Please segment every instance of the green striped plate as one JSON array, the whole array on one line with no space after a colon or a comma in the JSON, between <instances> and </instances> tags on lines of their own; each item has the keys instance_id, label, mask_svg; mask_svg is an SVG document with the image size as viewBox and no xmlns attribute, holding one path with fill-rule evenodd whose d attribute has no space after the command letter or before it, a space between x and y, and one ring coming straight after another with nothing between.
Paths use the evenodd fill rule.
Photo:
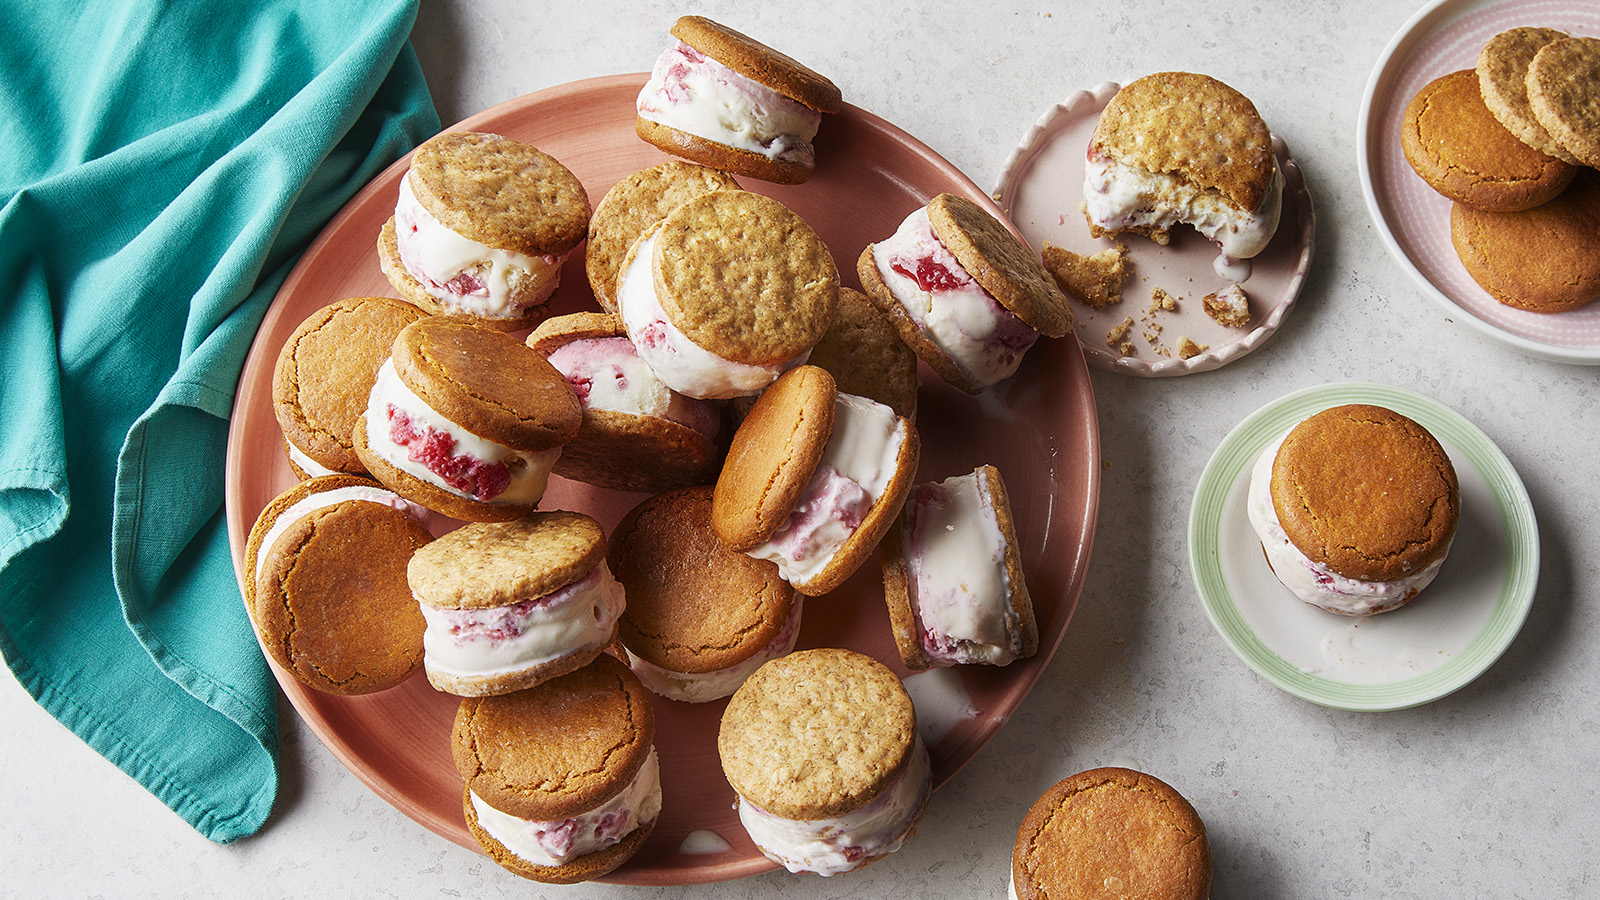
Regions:
<instances>
[{"instance_id":1,"label":"green striped plate","mask_svg":"<svg viewBox=\"0 0 1600 900\"><path fill-rule=\"evenodd\" d=\"M1532 603L1539 570L1539 540L1534 514L1523 484L1506 457L1482 431L1454 411L1421 394L1377 383L1342 383L1306 388L1279 398L1248 416L1223 439L1202 473L1191 508L1188 535L1190 565L1206 614L1231 649L1260 676L1291 694L1328 707L1352 710L1394 710L1431 702L1467 684L1491 666L1516 636ZM1361 619L1336 616L1302 602L1278 582L1268 566L1245 512L1251 467L1265 447L1299 421L1323 408L1354 403L1381 405L1410 417L1431 431L1449 453L1461 484L1461 521L1450 555L1436 580L1415 601L1395 611Z\"/></svg>"}]
</instances>

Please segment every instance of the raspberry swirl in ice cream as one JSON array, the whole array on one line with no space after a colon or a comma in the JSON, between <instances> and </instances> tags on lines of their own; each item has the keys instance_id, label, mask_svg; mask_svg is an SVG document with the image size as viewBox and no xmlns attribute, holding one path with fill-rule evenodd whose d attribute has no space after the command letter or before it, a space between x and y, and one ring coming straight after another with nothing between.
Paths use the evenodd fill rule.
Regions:
<instances>
[{"instance_id":1,"label":"raspberry swirl in ice cream","mask_svg":"<svg viewBox=\"0 0 1600 900\"><path fill-rule=\"evenodd\" d=\"M519 818L495 809L472 792L468 792L479 827L519 858L537 866L556 867L580 856L610 847L635 830L656 820L661 809L661 787L657 752L651 749L639 772L623 791L597 808L581 815L555 821L537 821Z\"/></svg>"},{"instance_id":2,"label":"raspberry swirl in ice cream","mask_svg":"<svg viewBox=\"0 0 1600 900\"><path fill-rule=\"evenodd\" d=\"M668 419L695 430L714 440L719 426L719 415L713 404L685 396L667 387L644 361L627 337L618 336L585 339L570 342L551 352L547 359L571 384L585 410L595 409Z\"/></svg>"},{"instance_id":3,"label":"raspberry swirl in ice cream","mask_svg":"<svg viewBox=\"0 0 1600 900\"><path fill-rule=\"evenodd\" d=\"M637 113L642 118L702 138L776 160L811 166L815 157L812 142L821 124L821 113L740 74L679 40L657 59L650 79L637 98Z\"/></svg>"},{"instance_id":4,"label":"raspberry swirl in ice cream","mask_svg":"<svg viewBox=\"0 0 1600 900\"><path fill-rule=\"evenodd\" d=\"M517 319L527 310L545 302L556 287L565 256L533 256L513 251L493 248L455 232L432 215L416 198L407 175L401 182L395 214L395 239L402 265L424 290L450 309L487 319Z\"/></svg>"},{"instance_id":5,"label":"raspberry swirl in ice cream","mask_svg":"<svg viewBox=\"0 0 1600 900\"><path fill-rule=\"evenodd\" d=\"M765 662L783 656L792 651L798 639L803 597L796 594L792 601L789 617L767 645L748 659L735 665L705 673L678 672L659 667L631 652L626 655L629 666L647 688L659 695L682 702L699 703L730 696Z\"/></svg>"},{"instance_id":6,"label":"raspberry swirl in ice cream","mask_svg":"<svg viewBox=\"0 0 1600 900\"><path fill-rule=\"evenodd\" d=\"M1275 164L1270 187L1257 210L1241 210L1222 194L1181 179L1169 173L1154 172L1120 162L1090 146L1087 156L1084 188L1085 214L1096 227L1112 232L1132 228L1148 228L1164 231L1180 224L1188 224L1220 246L1223 256L1232 261L1252 258L1264 250L1275 233L1280 218L1283 176Z\"/></svg>"},{"instance_id":7,"label":"raspberry swirl in ice cream","mask_svg":"<svg viewBox=\"0 0 1600 900\"><path fill-rule=\"evenodd\" d=\"M1379 613L1403 604L1434 580L1448 554L1448 547L1431 563L1415 574L1395 581L1365 581L1346 577L1309 558L1293 544L1282 525L1273 503L1270 484L1273 465L1280 447L1287 436L1287 432L1266 448L1255 463L1247 496L1247 516L1258 535L1271 568L1280 581L1303 601L1335 613L1358 616Z\"/></svg>"},{"instance_id":8,"label":"raspberry swirl in ice cream","mask_svg":"<svg viewBox=\"0 0 1600 900\"><path fill-rule=\"evenodd\" d=\"M1006 666L1022 653L1005 557L1005 538L998 524L983 471L933 484L914 486L907 503L903 538L912 611L918 626L920 643L930 664L937 666L976 663Z\"/></svg>"},{"instance_id":9,"label":"raspberry swirl in ice cream","mask_svg":"<svg viewBox=\"0 0 1600 900\"><path fill-rule=\"evenodd\" d=\"M933 231L925 206L909 215L892 236L873 245L872 256L885 285L925 335L976 382L991 386L1014 373L1027 350L1036 342L1039 333L1001 305L976 282Z\"/></svg>"},{"instance_id":10,"label":"raspberry swirl in ice cream","mask_svg":"<svg viewBox=\"0 0 1600 900\"><path fill-rule=\"evenodd\" d=\"M377 375L365 415L367 439L371 450L394 466L434 486L471 500L511 504L536 502L543 493L550 470L559 455L559 448L538 452L518 451L474 434L432 409L397 376L391 360L385 362Z\"/></svg>"},{"instance_id":11,"label":"raspberry swirl in ice cream","mask_svg":"<svg viewBox=\"0 0 1600 900\"><path fill-rule=\"evenodd\" d=\"M472 677L519 671L588 648L601 646L610 640L624 605L623 590L603 563L586 577L550 594L504 606L453 609L437 607L425 602L419 604L426 623L424 645L426 664L431 672Z\"/></svg>"},{"instance_id":12,"label":"raspberry swirl in ice cream","mask_svg":"<svg viewBox=\"0 0 1600 900\"><path fill-rule=\"evenodd\" d=\"M863 397L839 392L836 398L833 428L816 471L784 523L766 541L747 551L752 556L776 563L783 578L798 588L822 573L848 539L853 535L896 474L899 455L908 435L907 425L889 407Z\"/></svg>"},{"instance_id":13,"label":"raspberry swirl in ice cream","mask_svg":"<svg viewBox=\"0 0 1600 900\"><path fill-rule=\"evenodd\" d=\"M763 855L793 872L808 871L827 876L848 872L868 861L898 850L913 828L931 793L931 766L926 748L918 737L904 773L864 806L835 818L804 820L783 818L756 806L740 796L736 802L739 819Z\"/></svg>"},{"instance_id":14,"label":"raspberry swirl in ice cream","mask_svg":"<svg viewBox=\"0 0 1600 900\"><path fill-rule=\"evenodd\" d=\"M692 398L714 399L757 394L786 370L805 362L810 350L796 358L777 365L750 365L723 358L697 345L668 320L655 291L652 265L656 236L650 233L641 237L631 253L631 261L618 278L616 303L626 331L640 356L665 386Z\"/></svg>"}]
</instances>

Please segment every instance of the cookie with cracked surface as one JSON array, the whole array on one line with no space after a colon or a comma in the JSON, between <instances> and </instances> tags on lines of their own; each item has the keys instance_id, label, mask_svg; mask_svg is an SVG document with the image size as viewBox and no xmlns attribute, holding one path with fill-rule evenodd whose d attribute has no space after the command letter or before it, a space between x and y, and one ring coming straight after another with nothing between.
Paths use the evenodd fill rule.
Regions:
<instances>
[{"instance_id":1,"label":"cookie with cracked surface","mask_svg":"<svg viewBox=\"0 0 1600 900\"><path fill-rule=\"evenodd\" d=\"M1553 200L1530 209L1513 212L1488 212L1457 204L1452 207L1450 234L1456 253L1473 279L1499 302L1520 309L1542 313L1560 313L1583 307L1600 297L1600 180L1593 170L1581 169L1567 189Z\"/></svg>"}]
</instances>

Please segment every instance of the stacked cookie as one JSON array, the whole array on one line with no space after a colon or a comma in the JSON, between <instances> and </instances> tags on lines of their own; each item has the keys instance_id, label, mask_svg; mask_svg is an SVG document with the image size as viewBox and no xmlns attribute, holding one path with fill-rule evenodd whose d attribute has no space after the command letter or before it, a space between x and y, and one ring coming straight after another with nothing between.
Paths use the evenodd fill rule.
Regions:
<instances>
[{"instance_id":1,"label":"stacked cookie","mask_svg":"<svg viewBox=\"0 0 1600 900\"><path fill-rule=\"evenodd\" d=\"M1470 275L1500 303L1533 312L1554 313L1578 308L1600 296L1600 188L1594 168L1600 161L1600 39L1571 37L1550 28L1522 27L1500 33L1482 48L1475 69L1456 71L1427 84L1409 103L1402 123L1402 147L1409 164L1430 187L1453 202L1450 234L1457 253Z\"/></svg>"}]
</instances>

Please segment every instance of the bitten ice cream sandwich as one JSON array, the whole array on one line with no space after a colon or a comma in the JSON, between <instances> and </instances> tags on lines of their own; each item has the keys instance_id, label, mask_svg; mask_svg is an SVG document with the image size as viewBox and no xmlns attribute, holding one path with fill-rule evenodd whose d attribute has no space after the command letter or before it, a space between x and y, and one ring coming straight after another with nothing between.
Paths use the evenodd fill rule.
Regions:
<instances>
[{"instance_id":1,"label":"bitten ice cream sandwich","mask_svg":"<svg viewBox=\"0 0 1600 900\"><path fill-rule=\"evenodd\" d=\"M822 595L838 587L866 560L896 518L915 472L921 446L914 425L881 403L837 391L831 374L815 366L805 366L789 371L761 396L736 432L714 492L712 524L719 538L729 547L776 563L782 576L801 594Z\"/></svg>"},{"instance_id":2,"label":"bitten ice cream sandwich","mask_svg":"<svg viewBox=\"0 0 1600 900\"><path fill-rule=\"evenodd\" d=\"M463 804L468 829L491 858L511 872L539 882L569 884L603 876L631 858L654 828L662 803L659 761L654 745L655 723L649 697L633 674L613 657L602 655L588 666L532 688L505 695L462 700L452 728L452 754L457 769L465 781Z\"/></svg>"},{"instance_id":3,"label":"bitten ice cream sandwich","mask_svg":"<svg viewBox=\"0 0 1600 900\"><path fill-rule=\"evenodd\" d=\"M412 557L406 578L428 625L424 637L426 674L436 689L463 696L500 694L525 688L586 665L615 639L618 619L625 604L624 592L605 565L606 541L599 523L575 511L536 512L513 522L468 524L431 543L432 550Z\"/></svg>"},{"instance_id":4,"label":"bitten ice cream sandwich","mask_svg":"<svg viewBox=\"0 0 1600 900\"><path fill-rule=\"evenodd\" d=\"M891 528L880 548L892 630L904 664L914 670L959 664L1007 665L1037 652L1038 636L1032 603L1023 574L1007 492L997 469L983 465L971 473L911 488L899 528Z\"/></svg>"},{"instance_id":5,"label":"bitten ice cream sandwich","mask_svg":"<svg viewBox=\"0 0 1600 900\"><path fill-rule=\"evenodd\" d=\"M711 529L712 487L702 486L667 492L645 500L628 513L614 531L607 560L627 594L627 605L618 631L630 667L651 690L670 699L699 703L731 695L761 664L792 651L799 633L802 599L779 577L775 564L727 549Z\"/></svg>"},{"instance_id":6,"label":"bitten ice cream sandwich","mask_svg":"<svg viewBox=\"0 0 1600 900\"><path fill-rule=\"evenodd\" d=\"M593 313L576 313L544 321L528 338L527 345L546 358L571 384L583 409L583 421L577 435L563 447L552 471L567 478L618 490L654 491L714 481L722 456L717 442L723 426L723 403L689 398L666 387L640 357L617 316Z\"/></svg>"},{"instance_id":7,"label":"bitten ice cream sandwich","mask_svg":"<svg viewBox=\"0 0 1600 900\"><path fill-rule=\"evenodd\" d=\"M915 710L900 680L886 666L863 654L839 648L799 651L765 664L734 694L722 716L717 745L724 774L738 795L736 806L741 822L761 853L793 872L808 871L827 876L859 869L898 850L916 829L931 794L931 764L917 731Z\"/></svg>"},{"instance_id":8,"label":"bitten ice cream sandwich","mask_svg":"<svg viewBox=\"0 0 1600 900\"><path fill-rule=\"evenodd\" d=\"M399 294L430 313L468 319L498 330L510 331L528 327L543 315L545 304L558 283L562 263L586 235L591 207L581 182L556 159L531 146L494 134L454 132L439 135L419 145L401 185L394 216L382 229L378 244L381 267Z\"/></svg>"},{"instance_id":9,"label":"bitten ice cream sandwich","mask_svg":"<svg viewBox=\"0 0 1600 900\"><path fill-rule=\"evenodd\" d=\"M1088 149L1084 189L1084 210L1093 236L1134 232L1166 245L1173 227L1186 223L1217 244L1225 257L1236 260L1254 257L1267 247L1280 219L1283 176L1276 163L1271 134L1250 99L1211 76L1184 72L1162 72L1140 78L1121 88L1104 109Z\"/></svg>"},{"instance_id":10,"label":"bitten ice cream sandwich","mask_svg":"<svg viewBox=\"0 0 1600 900\"><path fill-rule=\"evenodd\" d=\"M376 478L398 493L436 512L471 521L503 521L523 516L538 503L561 446L579 432L583 409L565 378L536 353L509 335L442 317L428 317L405 327L393 342L390 359L380 369L353 435L357 455Z\"/></svg>"},{"instance_id":11,"label":"bitten ice cream sandwich","mask_svg":"<svg viewBox=\"0 0 1600 900\"><path fill-rule=\"evenodd\" d=\"M1191 804L1172 787L1152 776L1124 768L1107 767L1081 772L1056 783L1033 804L1020 826L1013 848L1009 896L1014 900L1047 900L1051 898L1132 897L1166 900L1205 900L1211 895L1212 859L1204 824Z\"/></svg>"},{"instance_id":12,"label":"bitten ice cream sandwich","mask_svg":"<svg viewBox=\"0 0 1600 900\"><path fill-rule=\"evenodd\" d=\"M409 503L369 479L348 475L331 475L306 480L273 500L259 515L246 541L243 584L245 603L263 647L280 666L308 686L329 693L349 695L385 690L407 680L421 664L424 623L407 586L405 570L414 552L433 539Z\"/></svg>"},{"instance_id":13,"label":"bitten ice cream sandwich","mask_svg":"<svg viewBox=\"0 0 1600 900\"><path fill-rule=\"evenodd\" d=\"M1039 336L1061 337L1073 326L1069 302L1036 256L1000 222L972 200L943 193L907 217L893 236L867 246L858 259L857 270L865 291L890 318L907 345L950 384L975 394L1012 375Z\"/></svg>"},{"instance_id":14,"label":"bitten ice cream sandwich","mask_svg":"<svg viewBox=\"0 0 1600 900\"><path fill-rule=\"evenodd\" d=\"M807 181L814 171L815 153L812 143L825 113L837 113L843 104L840 91L830 80L783 54L732 29L700 16L683 16L670 31L676 42L659 57L637 100L636 131L641 138L670 153L715 168L776 183L795 184Z\"/></svg>"},{"instance_id":15,"label":"bitten ice cream sandwich","mask_svg":"<svg viewBox=\"0 0 1600 900\"><path fill-rule=\"evenodd\" d=\"M1330 408L1305 419L1264 450L1253 468L1246 509L1274 573L1298 598L1335 614L1366 615L1392 610L1411 600L1435 578L1448 553L1459 519L1459 483L1449 457L1432 434L1415 421L1384 407L1359 404Z\"/></svg>"},{"instance_id":16,"label":"bitten ice cream sandwich","mask_svg":"<svg viewBox=\"0 0 1600 900\"><path fill-rule=\"evenodd\" d=\"M640 355L664 384L687 396L705 399L757 394L787 369L802 363L834 318L839 292L839 276L827 247L806 223L776 200L740 190L703 194L679 206L635 241L619 275L617 291L618 314Z\"/></svg>"},{"instance_id":17,"label":"bitten ice cream sandwich","mask_svg":"<svg viewBox=\"0 0 1600 900\"><path fill-rule=\"evenodd\" d=\"M272 386L274 414L284 434L290 466L300 478L339 473L366 474L352 444L353 427L365 409L370 389L400 329L426 315L419 309L402 301L379 297L356 297L335 302L307 316L284 344L275 364Z\"/></svg>"}]
</instances>

